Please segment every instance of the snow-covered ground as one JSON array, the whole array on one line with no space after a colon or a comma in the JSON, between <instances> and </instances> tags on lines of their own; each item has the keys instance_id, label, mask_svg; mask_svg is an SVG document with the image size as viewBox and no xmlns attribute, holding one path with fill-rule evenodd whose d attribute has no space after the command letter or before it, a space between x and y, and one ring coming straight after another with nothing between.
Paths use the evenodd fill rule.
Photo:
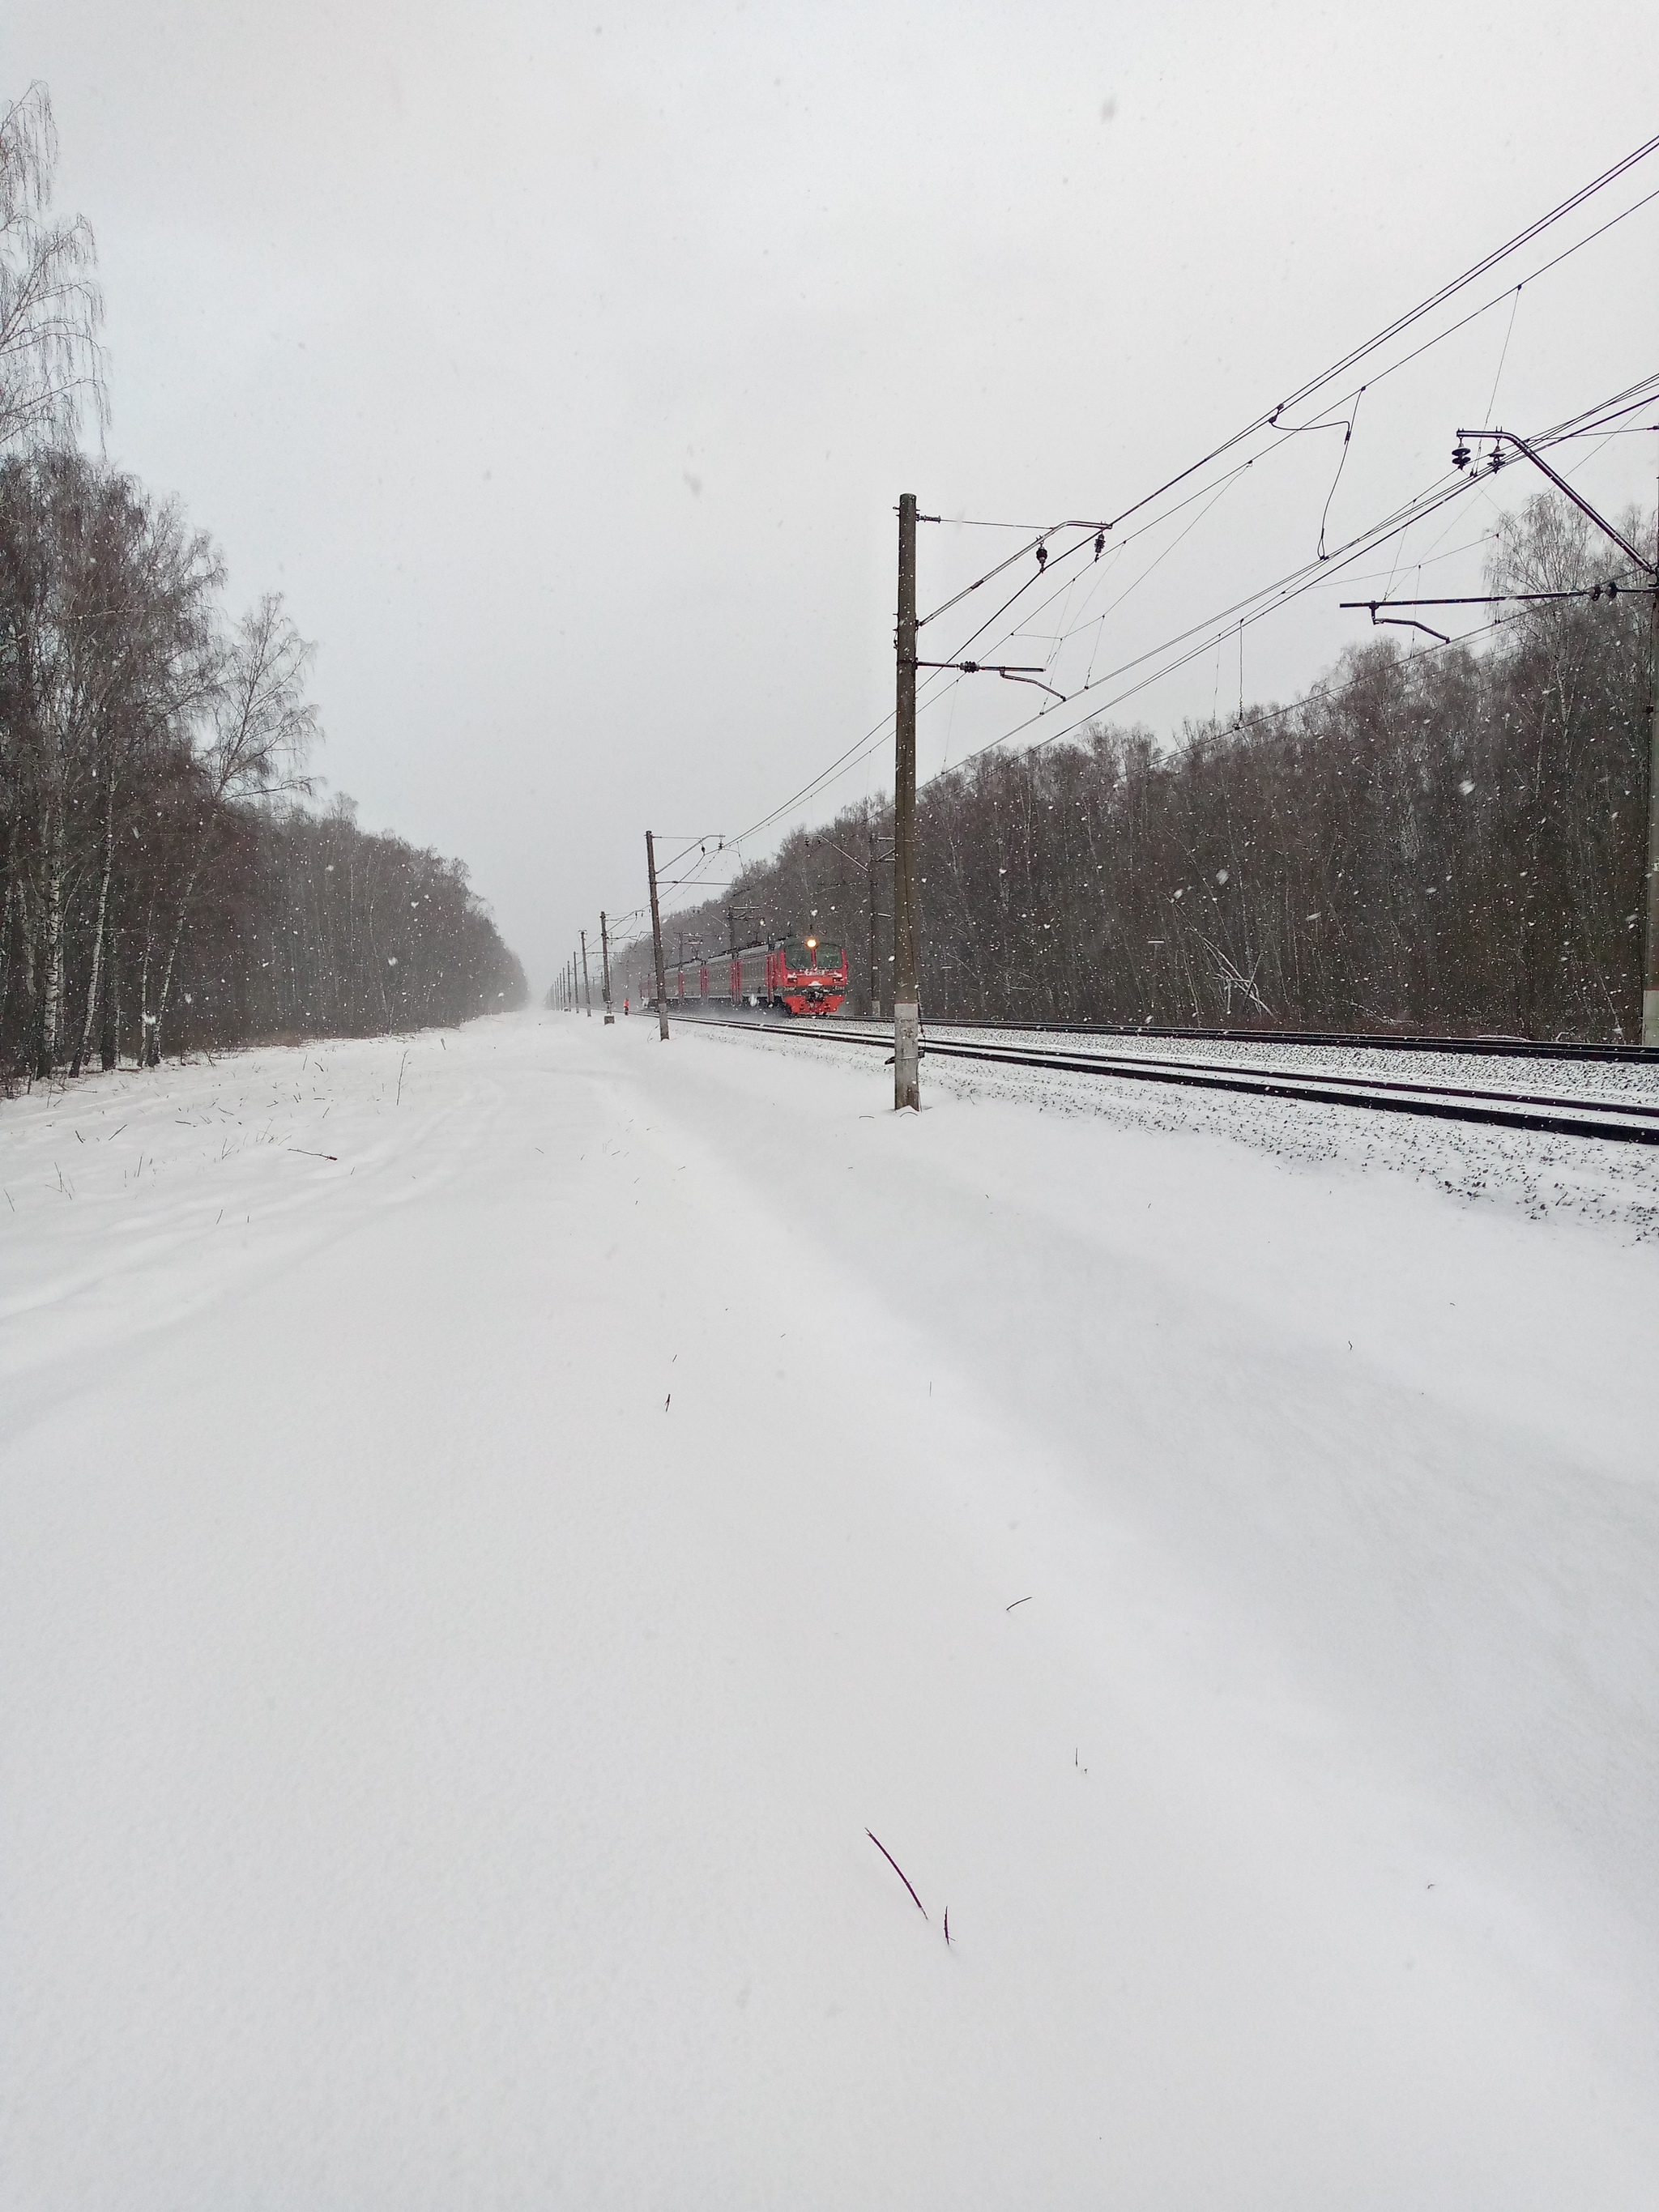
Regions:
<instances>
[{"instance_id":1,"label":"snow-covered ground","mask_svg":"<svg viewBox=\"0 0 1659 2212\"><path fill-rule=\"evenodd\" d=\"M1361 1114L1234 1101L1132 1112L925 1062L928 1111L895 1118L878 1054L550 1015L97 1079L0 1105L1 2196L9 2212L551 2207L1114 2207L1214 2212L1649 2206L1659 2164L1659 1466L1651 1410L1659 1259L1626 1147L1557 1149L1573 1203L1516 1204L1514 1133L1457 1132L1468 1177L1437 1176Z\"/></svg>"}]
</instances>

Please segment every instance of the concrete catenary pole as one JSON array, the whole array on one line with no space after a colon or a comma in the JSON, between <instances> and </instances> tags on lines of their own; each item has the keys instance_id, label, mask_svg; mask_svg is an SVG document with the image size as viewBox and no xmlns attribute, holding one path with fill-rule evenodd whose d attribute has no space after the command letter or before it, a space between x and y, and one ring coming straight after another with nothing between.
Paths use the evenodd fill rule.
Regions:
<instances>
[{"instance_id":1,"label":"concrete catenary pole","mask_svg":"<svg viewBox=\"0 0 1659 2212\"><path fill-rule=\"evenodd\" d=\"M580 933L581 950L581 969L586 1014L590 1019L592 1015L591 985L587 960L585 929Z\"/></svg>"},{"instance_id":2,"label":"concrete catenary pole","mask_svg":"<svg viewBox=\"0 0 1659 2212\"><path fill-rule=\"evenodd\" d=\"M1656 524L1655 587L1650 595L1647 745L1648 791L1644 893L1645 915L1642 1042L1645 1047L1659 1048L1659 527Z\"/></svg>"},{"instance_id":3,"label":"concrete catenary pole","mask_svg":"<svg viewBox=\"0 0 1659 2212\"><path fill-rule=\"evenodd\" d=\"M895 1108L919 1109L920 1009L919 1005L919 921L915 827L916 659L915 544L917 503L915 494L905 493L900 499L896 707L894 979L893 985Z\"/></svg>"},{"instance_id":4,"label":"concrete catenary pole","mask_svg":"<svg viewBox=\"0 0 1659 2212\"><path fill-rule=\"evenodd\" d=\"M604 1018L605 1025L614 1025L614 1018L610 977L608 948L608 929L605 911L601 909L601 925Z\"/></svg>"},{"instance_id":5,"label":"concrete catenary pole","mask_svg":"<svg viewBox=\"0 0 1659 2212\"><path fill-rule=\"evenodd\" d=\"M646 840L660 1041L668 1041L669 1032L666 1008L666 980L659 912L653 833L647 830Z\"/></svg>"}]
</instances>

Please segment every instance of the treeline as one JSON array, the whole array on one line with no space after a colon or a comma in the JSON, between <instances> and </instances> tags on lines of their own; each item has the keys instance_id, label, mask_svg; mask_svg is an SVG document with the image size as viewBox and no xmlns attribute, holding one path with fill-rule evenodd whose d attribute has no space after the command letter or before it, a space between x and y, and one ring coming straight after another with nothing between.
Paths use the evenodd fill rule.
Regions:
<instances>
[{"instance_id":1,"label":"treeline","mask_svg":"<svg viewBox=\"0 0 1659 2212\"><path fill-rule=\"evenodd\" d=\"M525 973L468 885L465 866L389 835L365 833L356 825L350 800L342 799L321 817L293 805L229 810L185 933L170 997L166 1000L169 1050L307 1036L357 1036L459 1022L526 1003ZM98 1047L101 1064L112 1066L125 1007L144 1034L143 1011L144 952L151 909L147 902L129 946L127 996L118 964L104 997ZM171 841L174 896L190 848L185 836ZM156 913L167 911L157 870Z\"/></svg>"},{"instance_id":2,"label":"treeline","mask_svg":"<svg viewBox=\"0 0 1659 2212\"><path fill-rule=\"evenodd\" d=\"M313 653L273 595L234 623L222 610L222 563L210 539L132 478L78 450L76 432L103 401L90 232L50 214L54 143L45 90L38 87L0 117L0 1078L159 1061L162 1050L297 1033L344 1034L443 1022L523 1002L526 979L456 863L356 828L348 803L319 817L304 810L319 721L305 689Z\"/></svg>"},{"instance_id":3,"label":"treeline","mask_svg":"<svg viewBox=\"0 0 1659 2212\"><path fill-rule=\"evenodd\" d=\"M1651 600L1574 508L1545 495L1505 526L1492 555L1490 589L1506 594L1621 586L1613 596L1504 605L1481 650L1368 641L1293 705L1255 708L1234 723L1191 726L1163 746L1146 730L1096 726L1079 739L1008 757L993 753L927 786L918 795L924 1016L1456 1033L1627 1042L1638 1039ZM746 872L728 895L669 924L671 961L682 933L713 951L737 934L817 927L848 945L856 1007L869 1007L869 852L891 853L890 814L853 809L820 832L794 835L770 866ZM876 968L890 975L891 867L877 870ZM1631 517L1626 535L1650 543L1653 524ZM627 972L636 989L649 963L634 951Z\"/></svg>"}]
</instances>

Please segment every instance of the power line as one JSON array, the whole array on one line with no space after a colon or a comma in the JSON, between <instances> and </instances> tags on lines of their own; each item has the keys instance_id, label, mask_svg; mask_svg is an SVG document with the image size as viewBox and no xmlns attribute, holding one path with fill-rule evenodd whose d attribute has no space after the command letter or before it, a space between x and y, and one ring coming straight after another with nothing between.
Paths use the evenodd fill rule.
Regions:
<instances>
[{"instance_id":1,"label":"power line","mask_svg":"<svg viewBox=\"0 0 1659 2212\"><path fill-rule=\"evenodd\" d=\"M1302 698L1273 708L1260 709L1239 721L1226 726L1224 733L1229 737L1245 735L1291 716L1343 698L1373 678L1366 672L1336 687L1320 686ZM1400 654L1393 665L1400 669L1409 669L1478 635L1486 635L1527 618L1523 612L1501 617L1459 637ZM1167 671L1158 671L1108 704L1115 704L1158 681ZM942 769L926 781L928 784L957 773L980 755L975 754L952 769ZM1216 641L1209 639L1194 647L1184 659L1198 659ZM1054 732L1056 738L1067 732Z\"/></svg>"},{"instance_id":2,"label":"power line","mask_svg":"<svg viewBox=\"0 0 1659 2212\"><path fill-rule=\"evenodd\" d=\"M1121 696L1129 696L1205 653L1241 623L1253 623L1340 571L1365 553L1468 491L1470 480L1455 477L1441 481L1363 532L1327 561L1310 560L1197 623L1109 671L1072 697L1073 701L1115 681L1136 667L1202 633L1199 643ZM1045 708L966 757L958 768L1014 738L1053 711ZM1101 703L1041 742L1046 744L1081 726L1091 716L1119 702L1115 699Z\"/></svg>"},{"instance_id":3,"label":"power line","mask_svg":"<svg viewBox=\"0 0 1659 2212\"><path fill-rule=\"evenodd\" d=\"M1472 325L1529 285L1536 284L1546 275L1659 198L1659 188L1656 188L1530 272L1513 288L1506 287L1481 305L1384 368L1369 374L1365 388L1373 388ZM1344 407L1358 393L1358 386L1328 404L1334 408Z\"/></svg>"},{"instance_id":4,"label":"power line","mask_svg":"<svg viewBox=\"0 0 1659 2212\"><path fill-rule=\"evenodd\" d=\"M1094 716L1133 696L1205 653L1240 626L1251 624L1341 573L1348 565L1459 497L1470 488L1470 478L1443 479L1358 534L1333 556L1311 559L1237 601L1091 680L1066 704L1110 684L1146 661L1184 644L1188 648L1147 677L1038 741L1045 745L1074 732ZM809 796L867 757L864 750L884 732L880 726L822 773L807 788ZM1046 707L955 763L957 770L1024 733L1053 711ZM924 781L927 784L954 770L939 769ZM791 802L785 802L769 820L787 811Z\"/></svg>"},{"instance_id":5,"label":"power line","mask_svg":"<svg viewBox=\"0 0 1659 2212\"><path fill-rule=\"evenodd\" d=\"M890 714L844 753L837 757L798 792L781 803L743 835L745 839L769 826L802 799L814 796L842 774L860 764L868 755L876 741L884 737L892 718ZM1255 465L1257 461L1269 458L1294 432L1287 428L1278 441L1263 453L1258 454L1237 465L1217 487L1204 486L1162 515L1151 520L1129 537L1118 540L1116 547L1112 550L1120 551L1135 538L1170 520L1184 507L1207 499L1212 505L1225 489ZM1568 425L1581 425L1584 427L1572 428L1562 426L1544 434L1532 442L1535 445L1558 442L1565 437L1589 434L1610 418L1607 411L1613 407L1617 400L1625 398L1627 394L1621 393L1577 416L1567 418ZM1089 617L1089 622L1100 623L1117 606L1122 604L1174 548L1204 516L1201 513L1171 545L1164 549L1156 557L1111 604L1100 616ZM1399 535L1413 522L1425 519L1428 514L1436 511L1432 506L1414 513L1407 509L1395 528L1390 529L1389 525L1395 520L1392 517L1376 526L1367 533L1361 533L1362 538L1368 538L1372 544L1386 543L1389 535ZM1314 588L1322 571L1334 575L1336 572L1328 558L1322 562L1316 559L1304 565L1303 568L1291 572L1287 578L1279 580L1285 583L1304 575L1309 580L1307 588ZM1084 688L1086 692L1110 682L1137 663L1130 662L1108 672L1098 679L1091 678ZM978 639L984 632L994 626L999 617L994 614L969 635L957 649L961 652ZM1659 378L1644 379L1639 385L1627 387L1626 392L1649 394ZM1006 743L1031 724L1029 720L991 743L995 744ZM1067 583L1059 586L1035 611L1039 612L1072 586ZM1089 625L1087 622L1075 625L1061 637L1060 642L1064 643ZM924 703L933 704L955 686L947 684L941 690L934 690L930 699ZM1077 545L1054 557L1056 562L1068 557L1069 553L1082 550L1082 545L1088 542L1086 538ZM1233 624L1233 614L1237 611L1237 608L1225 617L1225 629L1230 631ZM998 613L1006 612L1007 607L1021 594L1017 592ZM1186 655L1182 659L1171 665L1170 672L1185 664ZM1632 407L1645 404L1645 396L1632 402ZM1249 616L1249 620L1258 619L1260 612L1273 611L1267 608ZM1176 640L1166 641L1166 644L1177 641L1191 633L1181 633ZM1028 579L1028 585L1021 587L1022 592L1038 578ZM1018 634L1018 630L1005 633L1005 639ZM1237 605L1247 607L1251 604L1248 599ZM1270 586L1262 588L1270 592L1277 587ZM967 757L969 760L978 757L976 752ZM1343 565L1340 556L1335 568ZM1146 686L1138 685L1133 689L1137 691ZM988 748L981 747L978 750L982 751ZM1659 193L1656 193L1652 198L1659 198ZM1339 423L1328 427L1341 427ZM1202 649L1208 650L1207 643ZM1163 648L1153 647L1154 652ZM1072 696L1082 696L1081 693ZM1507 294L1498 296L1506 297Z\"/></svg>"},{"instance_id":6,"label":"power line","mask_svg":"<svg viewBox=\"0 0 1659 2212\"><path fill-rule=\"evenodd\" d=\"M1447 489L1436 486L1353 538L1334 560L1318 558L1194 628L1212 632L1193 652L1182 655L1158 674L1171 673L1231 632L1235 622L1253 623L1316 585L1322 575L1333 575L1380 543L1385 543L1457 495L1455 483ZM1533 446L1559 442L1565 436L1583 434L1614 416L1646 404L1645 397L1659 384L1659 373L1643 378L1607 400L1568 418L1554 429L1527 442ZM1114 681L1145 660L1193 635L1189 629L1085 685L1073 699ZM1044 708L958 763L959 767L1021 734L1051 710ZM1084 717L1040 741L1045 744L1081 726ZM1254 605L1267 594L1273 595L1270 605ZM1098 712L1118 701L1113 700L1091 711ZM1137 684L1125 697L1146 687Z\"/></svg>"},{"instance_id":7,"label":"power line","mask_svg":"<svg viewBox=\"0 0 1659 2212\"><path fill-rule=\"evenodd\" d=\"M1275 408L1256 416L1201 457L1110 520L1100 522L1073 520L1044 526L981 524L1035 532L1034 545L1068 527L1109 532L1263 428L1281 428L1288 432L1340 426L1339 422L1281 426L1278 418L1288 409L1301 404L1390 339L1405 332L1512 253L1529 243L1659 148L1659 137L1655 137L1489 254L1279 402ZM1407 355L1368 377L1367 383L1329 404L1338 409L1518 293L1658 198L1657 189L1635 202L1521 280ZM922 619L922 627L1034 550L1028 544L1010 556Z\"/></svg>"},{"instance_id":8,"label":"power line","mask_svg":"<svg viewBox=\"0 0 1659 2212\"><path fill-rule=\"evenodd\" d=\"M836 757L800 787L750 826L737 837L728 840L728 843L739 844L766 829L802 801L815 796L840 775L861 763L876 741L884 737L893 718L890 713L845 751ZM1126 537L1119 538L1109 550L1119 552L1140 537L1162 526L1187 506L1206 501L1212 504L1226 489L1255 467L1258 462L1268 459L1300 430L1318 427L1341 428L1340 422L1327 425L1279 426L1279 436L1262 452L1238 463L1226 476L1218 485L1200 487L1171 508L1144 523L1139 529ZM1659 382L1659 377L1651 377L1627 388L1626 392L1577 416L1567 418L1567 424L1556 427L1532 441L1534 445L1553 444L1565 437L1588 434L1611 418L1609 412L1621 400L1626 399L1632 393L1639 395L1631 402L1632 408L1642 406ZM1121 605L1168 556L1208 511L1207 506L1170 546L1164 549L1156 557L1125 589L1100 616L1089 617L1090 621L1103 622L1115 607ZM988 629L992 629L1001 616L1034 584L1044 580L1048 572L1046 568L1030 578L994 612L967 635L957 647L957 655L962 655ZM1048 567L1056 566L1086 547L1091 541L1090 533L1097 532L1097 526L1085 522L1074 522L1052 526L1053 532L1072 527L1079 528L1085 534L1073 545L1052 556ZM983 582L1003 572L1030 549L1027 546L987 574L978 582ZM978 587L975 585L945 603L926 619L930 620L957 603L972 590ZM930 686L930 696L921 703L933 704L954 685ZM1070 581L1060 585L1034 611L1039 612L1070 587ZM1476 312L1477 315L1486 312L1509 296L1507 290ZM1576 244L1546 267L1553 267L1579 248ZM1088 624L1077 624L1061 638L1062 643ZM1395 367L1403 366L1403 362L1394 364L1373 380L1373 383L1392 373ZM1407 359L1412 359L1440 340L1437 337ZM1638 208L1659 197L1659 191L1635 204ZM1029 722L1006 734L1005 738L993 742L1006 742ZM1330 564L1327 562L1309 564L1309 573ZM1103 684L1113 680L1113 672L1109 672L1097 681ZM954 661L943 664L947 669L957 665ZM1092 679L1085 689L1097 688ZM1623 215L1613 219L1614 222L1623 220ZM1603 231L1613 227L1612 223L1602 227ZM1627 214L1636 211L1633 208L1624 211ZM1421 514L1409 520L1422 520ZM1592 238L1602 234L1599 232L1592 234ZM1458 324L1454 329L1464 326ZM970 754L969 759L978 756ZM1007 635L1018 634L1011 631Z\"/></svg>"},{"instance_id":9,"label":"power line","mask_svg":"<svg viewBox=\"0 0 1659 2212\"><path fill-rule=\"evenodd\" d=\"M1279 431L1281 441L1310 426L1281 425L1279 418L1291 408L1301 406L1375 351L1414 327L1509 257L1526 246L1659 149L1659 135L1654 136L1505 241L1407 310L1389 321L1361 344L1352 348L1316 374L1290 392L1273 408L1258 415L1194 461L1172 475L1153 490L1133 501L1109 520L1097 521L1076 519L1043 526L999 522L986 519L974 519L973 526L1012 528L1033 532L1032 539L922 618L923 623L934 620L998 575L1003 574L1030 552L1045 545L1048 538L1073 527L1084 533L1076 543L1054 556L1056 561L1067 561L1094 539L1097 558L1102 550L1104 535L1147 508L1252 436L1265 429ZM884 735L893 720L890 713L793 793L726 842L737 847L775 823L783 815L805 800L815 796L830 782L868 757L868 750ZM1510 288L1507 288L1475 310L1397 361L1372 374L1367 382L1372 385L1395 373L1434 345L1441 343L1510 296ZM1521 281L1522 284L1533 283L1659 197L1659 189L1646 195L1573 244ZM959 653L999 620L1030 586L1047 574L1047 557L1040 564L1037 576L1028 579L993 616L972 632ZM1142 655L1085 686L1088 690L1097 690L1115 679L1150 655ZM1267 586L1267 591L1281 590L1282 597L1274 604L1283 604L1289 597L1297 595L1287 588L1295 578L1310 575L1310 570L1292 571L1289 579L1281 580L1281 586ZM1435 510L1432 505L1406 512L1395 533ZM1380 524L1372 533L1364 533L1368 545L1383 542L1388 526ZM1007 743L1038 717L1033 717L993 744ZM1546 436L1552 441L1559 436L1583 434L1577 430L1569 433L1565 427L1559 426ZM1255 459L1266 458L1266 454L1252 456L1231 473L1236 476L1253 466ZM1331 562L1324 560L1310 565L1311 574L1330 571ZM1241 618L1250 622L1273 609L1260 607ZM1154 653L1192 635L1188 631L1166 642L1164 647L1152 648ZM1260 593L1237 604L1238 607L1249 608ZM1337 405L1346 404L1347 399L1358 397L1354 392L1331 404ZM1150 571L1149 568L1128 589L1132 592ZM1184 664L1187 655L1172 665L1166 673ZM1212 636L1199 650L1206 651L1216 640ZM1606 410L1615 403L1604 403L1603 419L1607 419ZM1587 416L1571 419L1581 424L1587 422ZM1225 618L1228 629L1232 628L1232 615ZM1066 732L1055 732L1044 744ZM977 753L968 756L969 760L980 757ZM1144 526L1156 527L1156 520ZM1128 541L1116 540L1117 547ZM943 695L935 690L934 698ZM1067 636L1077 634L1075 628ZM991 748L981 747L980 753Z\"/></svg>"},{"instance_id":10,"label":"power line","mask_svg":"<svg viewBox=\"0 0 1659 2212\"><path fill-rule=\"evenodd\" d=\"M1395 535L1468 490L1468 480L1442 481L1404 508L1364 532L1328 560L1310 562L1109 671L1070 699L1069 703L1113 683L1147 661L1197 638L1195 644L1126 692L1096 705L1086 713L1036 742L1042 746L1073 732L1095 716L1202 655L1235 630L1262 619ZM967 756L959 768L1018 737L1047 714L1042 710Z\"/></svg>"},{"instance_id":11,"label":"power line","mask_svg":"<svg viewBox=\"0 0 1659 2212\"><path fill-rule=\"evenodd\" d=\"M1127 698L1133 696L1192 660L1207 653L1212 646L1223 640L1230 634L1232 625L1230 618L1212 618L1221 626L1212 630L1212 634L1200 641L1176 659L1111 699L1101 702L1091 711L1091 714L1107 711ZM1523 618L1520 614L1513 617L1495 617L1491 623L1464 633L1457 638L1441 639L1437 647L1419 649L1419 653L1408 657L1414 659L1423 653L1443 649L1448 646L1464 643L1472 638ZM1549 594L1519 594L1490 595L1492 602L1503 603L1510 599L1520 599L1528 598L1595 596L1593 587L1582 593ZM1037 750L1069 734L1092 717L1085 716L1064 728L1053 732L1040 740L1032 750ZM1299 596L1299 592L1286 589L1274 605L1260 608L1244 617L1243 621L1253 622L1275 611L1278 605L1287 603L1291 597ZM1007 741L1008 738L1019 734L1018 729L983 747L957 765L965 766L973 759ZM1654 587L1620 586L1619 591L1650 591ZM1448 504L1455 495L1455 487L1452 491L1437 501L1436 505ZM1401 526L1402 529L1409 526L1413 520L1424 519L1422 514L1407 517ZM1317 580L1311 575L1300 589L1314 588ZM1358 559L1368 546L1358 546L1352 557ZM1137 664L1131 661L1117 672L1123 673ZM1032 722L1041 717L1034 716L1020 727L1030 727ZM1434 512L1436 507L1431 505L1424 509L1425 514ZM1113 679L1109 675L1102 682L1109 682ZM1369 606L1369 601L1356 604ZM937 779L937 775L927 779L930 782ZM1450 600L1440 603L1454 604ZM1401 602L1399 604L1413 604L1413 602ZM1170 643L1182 641L1175 639ZM1432 602L1419 602L1425 605ZM1291 711L1288 708L1279 711ZM1601 589L1606 592L1606 586ZM1379 601L1378 605L1385 603Z\"/></svg>"}]
</instances>

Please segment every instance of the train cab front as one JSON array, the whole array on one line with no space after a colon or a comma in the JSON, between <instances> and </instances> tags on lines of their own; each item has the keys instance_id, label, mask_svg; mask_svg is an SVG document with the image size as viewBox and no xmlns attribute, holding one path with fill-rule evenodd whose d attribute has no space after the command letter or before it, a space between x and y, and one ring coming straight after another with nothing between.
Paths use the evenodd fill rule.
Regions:
<instances>
[{"instance_id":1,"label":"train cab front","mask_svg":"<svg viewBox=\"0 0 1659 2212\"><path fill-rule=\"evenodd\" d=\"M800 940L793 940L787 945L783 1000L790 1013L799 1016L826 1016L837 1012L847 993L847 965L843 949L811 936Z\"/></svg>"}]
</instances>

